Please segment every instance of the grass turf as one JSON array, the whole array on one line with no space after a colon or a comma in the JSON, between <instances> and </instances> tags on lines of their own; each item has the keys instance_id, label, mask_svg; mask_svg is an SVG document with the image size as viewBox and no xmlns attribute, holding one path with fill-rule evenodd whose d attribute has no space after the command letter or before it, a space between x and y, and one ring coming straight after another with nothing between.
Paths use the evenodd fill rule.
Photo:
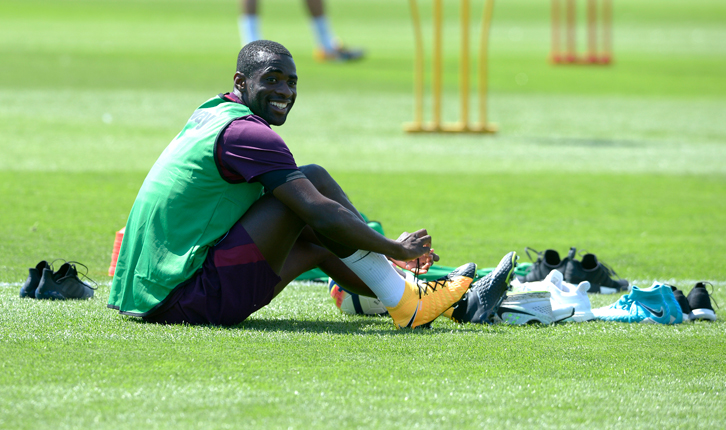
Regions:
<instances>
[{"instance_id":1,"label":"grass turf","mask_svg":"<svg viewBox=\"0 0 726 430\"><path fill-rule=\"evenodd\" d=\"M233 1L11 1L0 3L0 218L0 343L3 371L0 376L0 428L129 428L133 427L276 428L436 427L473 428L495 425L514 427L712 428L725 421L724 321L663 327L597 323L551 327L469 327L438 320L430 332L395 333L387 320L342 316L336 312L321 286L298 284L238 328L164 327L142 324L104 309L109 287L103 281L95 299L84 303L38 302L16 298L20 283L39 259L75 259L88 264L92 278L104 280L115 230L121 227L147 169L197 105L211 95L228 90L238 40L235 26L236 6ZM642 287L654 280L673 282L687 292L696 280L709 279L717 286L715 299L726 303L726 272L720 262L724 249L726 105L724 5L713 0L688 2L640 0L615 5L615 64L607 69L548 65L548 4L532 0L497 2L492 30L490 72L490 112L502 131L494 136L407 136L400 125L411 118L412 33L405 2L329 1L332 25L347 42L366 46L369 59L356 65L314 63L311 58L312 44L301 1L280 0L263 5L263 31L292 49L301 78L299 98L286 126L278 129L301 164L315 162L329 168L361 210L382 221L388 233L428 227L447 266L470 261L492 267L507 250L579 247L593 252ZM456 30L447 30L445 118L456 121ZM615 296L593 296L594 306L609 304ZM448 3L447 22L456 25L456 7Z\"/></svg>"},{"instance_id":2,"label":"grass turf","mask_svg":"<svg viewBox=\"0 0 726 430\"><path fill-rule=\"evenodd\" d=\"M100 310L96 301L81 303L36 302L3 295L1 304L15 312L2 314L4 356L17 358L3 368L2 425L7 428L132 428L141 426L151 428L357 428L364 427L479 428L483 425L519 428L567 428L591 426L642 428L718 427L723 418L723 363L720 358L724 345L722 323L686 324L674 327L595 323L547 327L459 326L444 321L428 332L394 332L385 318L344 317L322 300L319 286L295 285L280 298L238 328L162 327L137 322Z\"/></svg>"}]
</instances>

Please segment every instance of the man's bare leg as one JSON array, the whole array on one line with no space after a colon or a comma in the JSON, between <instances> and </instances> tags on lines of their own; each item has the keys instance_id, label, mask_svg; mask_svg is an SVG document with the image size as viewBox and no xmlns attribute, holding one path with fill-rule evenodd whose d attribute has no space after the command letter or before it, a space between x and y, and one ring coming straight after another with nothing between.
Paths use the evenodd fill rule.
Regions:
<instances>
[{"instance_id":1,"label":"man's bare leg","mask_svg":"<svg viewBox=\"0 0 726 430\"><path fill-rule=\"evenodd\" d=\"M292 248L306 224L292 211L271 195L267 194L254 203L242 217L240 222L252 239L274 272L280 274L283 266Z\"/></svg>"},{"instance_id":2,"label":"man's bare leg","mask_svg":"<svg viewBox=\"0 0 726 430\"><path fill-rule=\"evenodd\" d=\"M241 46L261 38L258 11L258 4L257 0L240 0L240 13L238 17L238 26L241 42Z\"/></svg>"},{"instance_id":3,"label":"man's bare leg","mask_svg":"<svg viewBox=\"0 0 726 430\"><path fill-rule=\"evenodd\" d=\"M324 14L324 6L322 0L306 0L307 7L310 14L312 18L323 16Z\"/></svg>"},{"instance_id":4,"label":"man's bare leg","mask_svg":"<svg viewBox=\"0 0 726 430\"><path fill-rule=\"evenodd\" d=\"M369 287L336 256L319 242L314 232L309 227L305 227L290 252L280 275L282 279L281 284L287 285L305 272L314 268L319 268L326 274L335 280L338 285L355 294L371 297L376 297Z\"/></svg>"}]
</instances>

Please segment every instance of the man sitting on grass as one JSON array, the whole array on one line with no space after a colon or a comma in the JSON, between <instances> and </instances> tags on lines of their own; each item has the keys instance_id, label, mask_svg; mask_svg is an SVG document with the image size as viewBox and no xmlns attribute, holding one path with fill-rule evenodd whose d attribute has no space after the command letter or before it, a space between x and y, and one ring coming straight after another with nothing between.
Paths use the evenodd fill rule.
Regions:
<instances>
[{"instance_id":1,"label":"man sitting on grass","mask_svg":"<svg viewBox=\"0 0 726 430\"><path fill-rule=\"evenodd\" d=\"M283 125L296 99L298 78L291 53L279 43L262 40L247 44L239 53L232 93L221 94L203 103L159 157L144 181L129 215L107 306L127 315L139 316L150 322L226 325L236 325L269 302L300 274L316 266L339 275L343 272L369 288L388 309L396 327L416 327L429 323L461 299L473 281L475 265L466 265L439 282L420 284L405 281L388 262L385 255L412 269L419 263L424 270L432 264L431 238L424 229L390 240L369 228L341 188L320 165L297 166L288 147L269 125Z\"/></svg>"}]
</instances>

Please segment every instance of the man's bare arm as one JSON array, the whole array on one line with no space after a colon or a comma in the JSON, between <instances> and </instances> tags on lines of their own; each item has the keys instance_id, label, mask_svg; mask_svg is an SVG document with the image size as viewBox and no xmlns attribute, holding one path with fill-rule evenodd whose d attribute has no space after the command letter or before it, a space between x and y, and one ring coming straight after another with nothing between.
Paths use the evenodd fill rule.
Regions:
<instances>
[{"instance_id":1,"label":"man's bare arm","mask_svg":"<svg viewBox=\"0 0 726 430\"><path fill-rule=\"evenodd\" d=\"M337 202L322 195L308 179L300 178L283 184L273 190L273 195L295 213L314 230L330 239L354 250L361 249L376 252L398 260L409 261L429 254L431 243L431 238L424 229L395 241L387 238L374 231L357 216Z\"/></svg>"}]
</instances>

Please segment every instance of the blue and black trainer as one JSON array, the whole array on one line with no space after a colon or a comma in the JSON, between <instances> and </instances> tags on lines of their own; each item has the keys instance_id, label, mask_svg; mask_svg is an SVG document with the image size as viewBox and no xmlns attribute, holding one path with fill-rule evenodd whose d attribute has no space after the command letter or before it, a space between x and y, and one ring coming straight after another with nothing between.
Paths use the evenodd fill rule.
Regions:
<instances>
[{"instance_id":1,"label":"blue and black trainer","mask_svg":"<svg viewBox=\"0 0 726 430\"><path fill-rule=\"evenodd\" d=\"M44 270L49 268L52 273L52 264L44 260L38 263L35 267L29 269L29 275L19 291L19 298L35 298L35 294L38 287Z\"/></svg>"},{"instance_id":2,"label":"blue and black trainer","mask_svg":"<svg viewBox=\"0 0 726 430\"><path fill-rule=\"evenodd\" d=\"M622 296L618 301L612 305L592 310L596 320L611 321L630 323L653 323L670 325L682 323L683 319L682 311L670 287L659 283L655 283L650 287L643 290L634 285L631 292Z\"/></svg>"},{"instance_id":3,"label":"blue and black trainer","mask_svg":"<svg viewBox=\"0 0 726 430\"><path fill-rule=\"evenodd\" d=\"M78 276L78 272L75 264L83 265L76 262L68 262L63 264L57 272L53 272L51 268L44 268L41 279L35 294L35 299L52 299L56 300L75 299L88 299L93 297L94 293L94 288L80 280Z\"/></svg>"}]
</instances>

